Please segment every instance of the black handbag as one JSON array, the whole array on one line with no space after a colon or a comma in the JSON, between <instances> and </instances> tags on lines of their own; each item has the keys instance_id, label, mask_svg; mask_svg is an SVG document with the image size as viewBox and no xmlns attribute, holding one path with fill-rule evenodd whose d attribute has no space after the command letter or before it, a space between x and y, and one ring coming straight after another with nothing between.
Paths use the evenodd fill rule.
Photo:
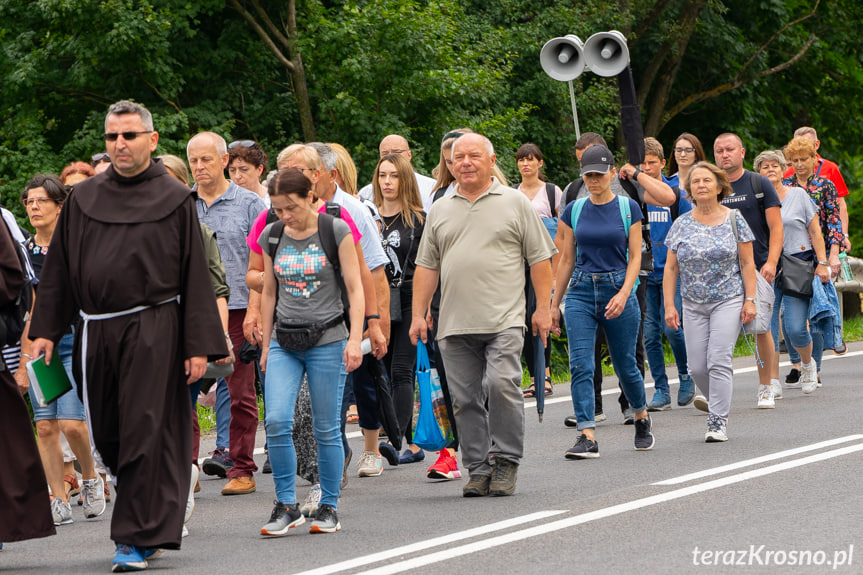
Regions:
<instances>
[{"instance_id":1,"label":"black handbag","mask_svg":"<svg viewBox=\"0 0 863 575\"><path fill-rule=\"evenodd\" d=\"M810 299L813 295L814 262L810 260L804 260L791 255L782 253L781 258L782 273L781 280L781 291L783 294L806 299Z\"/></svg>"},{"instance_id":2,"label":"black handbag","mask_svg":"<svg viewBox=\"0 0 863 575\"><path fill-rule=\"evenodd\" d=\"M309 324L294 324L287 322L278 322L276 329L276 335L279 345L284 349L288 351L305 351L315 346L327 329L334 327L343 322L343 317L340 315L326 322Z\"/></svg>"}]
</instances>

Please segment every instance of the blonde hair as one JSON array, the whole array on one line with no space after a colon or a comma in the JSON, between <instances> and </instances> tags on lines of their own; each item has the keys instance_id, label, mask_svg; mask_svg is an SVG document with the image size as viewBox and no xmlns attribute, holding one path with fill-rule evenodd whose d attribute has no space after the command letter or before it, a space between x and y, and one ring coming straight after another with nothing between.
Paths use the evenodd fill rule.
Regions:
<instances>
[{"instance_id":1,"label":"blonde hair","mask_svg":"<svg viewBox=\"0 0 863 575\"><path fill-rule=\"evenodd\" d=\"M342 181L344 191L353 196L358 196L358 188L357 183L358 177L356 167L348 151L341 145L337 143L326 143L337 156L336 169Z\"/></svg>"},{"instance_id":2,"label":"blonde hair","mask_svg":"<svg viewBox=\"0 0 863 575\"><path fill-rule=\"evenodd\" d=\"M310 169L317 170L322 170L322 160L320 155L315 148L301 143L295 143L287 147L280 152L277 157L277 168L281 169L283 163L296 155L301 155Z\"/></svg>"},{"instance_id":3,"label":"blonde hair","mask_svg":"<svg viewBox=\"0 0 863 575\"><path fill-rule=\"evenodd\" d=\"M409 160L398 154L389 154L380 159L376 167L372 181L373 189L373 201L379 209L383 203L383 195L378 176L382 163L389 162L396 167L398 182L398 196L401 206L400 216L404 224L408 227L414 227L414 217L421 225L423 221L423 207L415 175Z\"/></svg>"},{"instance_id":4,"label":"blonde hair","mask_svg":"<svg viewBox=\"0 0 863 575\"><path fill-rule=\"evenodd\" d=\"M796 136L785 146L784 151L786 158L790 158L794 156L798 156L805 155L811 157L816 157L817 154L814 142L806 136Z\"/></svg>"},{"instance_id":5,"label":"blonde hair","mask_svg":"<svg viewBox=\"0 0 863 575\"><path fill-rule=\"evenodd\" d=\"M189 172L184 160L175 155L169 154L165 154L156 157L162 160L163 164L169 173L188 186L189 184Z\"/></svg>"}]
</instances>

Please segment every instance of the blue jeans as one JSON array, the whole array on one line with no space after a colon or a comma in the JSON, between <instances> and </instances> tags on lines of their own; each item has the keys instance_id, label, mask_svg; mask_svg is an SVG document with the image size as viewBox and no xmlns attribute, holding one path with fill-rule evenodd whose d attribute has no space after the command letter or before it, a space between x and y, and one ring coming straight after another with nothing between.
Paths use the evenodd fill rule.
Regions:
<instances>
[{"instance_id":1,"label":"blue jeans","mask_svg":"<svg viewBox=\"0 0 863 575\"><path fill-rule=\"evenodd\" d=\"M802 360L794 347L806 347L806 344L800 346L795 343L801 340L801 335L798 327L798 333L793 333L797 315L802 313L804 326L808 326L807 322L809 318L809 300L801 300L806 303L806 307L793 305L792 300L799 300L794 297L776 293L776 303L773 309L773 318L770 324L770 329L773 333L773 340L776 341L776 335L779 331L778 326L779 320L776 314L776 310L779 306L779 298L782 298L782 335L785 339L785 343L788 348L788 359L793 363L800 363ZM808 327L804 327L805 334L811 337L812 345L812 355L819 372L821 371L821 359L824 355L824 334L815 329L810 331Z\"/></svg>"},{"instance_id":2,"label":"blue jeans","mask_svg":"<svg viewBox=\"0 0 863 575\"><path fill-rule=\"evenodd\" d=\"M611 298L620 291L625 279L625 269L614 272L592 274L575 270L566 296L565 321L570 350L571 394L579 430L595 427L594 417L595 403L593 384L594 362L594 353L597 325L601 325L606 333L608 347L614 368L626 397L635 414L646 410L644 383L636 364L635 353L640 321L640 310L635 294L631 292L621 315L613 319L605 319L605 307Z\"/></svg>"},{"instance_id":3,"label":"blue jeans","mask_svg":"<svg viewBox=\"0 0 863 575\"><path fill-rule=\"evenodd\" d=\"M662 285L662 277L649 276L647 280L646 305L647 310L644 322L644 348L656 390L669 394L668 378L666 373L662 337L664 333L670 345L676 362L679 376L688 374L686 348L682 325L676 330L672 330L664 321L665 312L664 299ZM678 283L674 299L675 306L679 313L682 309L682 302Z\"/></svg>"},{"instance_id":4,"label":"blue jeans","mask_svg":"<svg viewBox=\"0 0 863 575\"><path fill-rule=\"evenodd\" d=\"M344 454L340 429L340 413L346 373L342 362L346 339L315 347L301 352L283 350L275 340L270 344L267 366L268 382L263 396L267 414L265 426L277 499L284 504L297 503L295 488L297 461L292 435L296 402L304 374L308 374L314 433L318 446L318 466L322 492L321 503L337 508L344 463Z\"/></svg>"},{"instance_id":5,"label":"blue jeans","mask_svg":"<svg viewBox=\"0 0 863 575\"><path fill-rule=\"evenodd\" d=\"M216 448L229 449L230 443L230 426L231 416L230 407L231 405L230 396L227 384L224 378L219 378L217 382L215 410L217 434L216 439Z\"/></svg>"}]
</instances>

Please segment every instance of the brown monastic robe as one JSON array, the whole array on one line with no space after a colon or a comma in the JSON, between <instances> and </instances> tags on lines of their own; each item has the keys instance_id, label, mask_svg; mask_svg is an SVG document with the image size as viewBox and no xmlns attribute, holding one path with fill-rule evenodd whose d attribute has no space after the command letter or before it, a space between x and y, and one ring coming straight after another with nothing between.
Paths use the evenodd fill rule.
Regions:
<instances>
[{"instance_id":1,"label":"brown monastic robe","mask_svg":"<svg viewBox=\"0 0 863 575\"><path fill-rule=\"evenodd\" d=\"M47 536L55 533L50 507L46 478L37 447L32 423L24 400L10 372L0 362L0 461L5 462L0 469L0 542L11 542ZM13 239L4 222L0 221L0 306L11 303L16 297L24 283L24 274L21 269ZM20 369L24 369L23 362Z\"/></svg>"},{"instance_id":2,"label":"brown monastic robe","mask_svg":"<svg viewBox=\"0 0 863 575\"><path fill-rule=\"evenodd\" d=\"M168 174L160 160L152 160L150 166L139 175L128 179L110 169L77 185L64 203L40 279L38 297L30 329L30 338L44 337L56 342L80 311L89 314L115 313L139 306L153 306L139 312L89 323L86 362L86 399L92 438L105 465L117 481L111 532L114 542L146 547L180 548L184 512L189 489L192 451L192 413L183 360L194 356L225 357L228 353L211 284L192 192ZM83 324L78 320L75 345L74 374L83 393L81 356ZM158 305L179 294L181 302Z\"/></svg>"}]
</instances>

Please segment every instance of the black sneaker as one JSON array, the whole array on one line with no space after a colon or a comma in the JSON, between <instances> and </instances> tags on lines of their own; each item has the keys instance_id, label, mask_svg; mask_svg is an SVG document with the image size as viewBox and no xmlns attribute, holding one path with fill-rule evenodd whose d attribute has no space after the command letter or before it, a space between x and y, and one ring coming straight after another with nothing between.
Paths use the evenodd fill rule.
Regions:
<instances>
[{"instance_id":1,"label":"black sneaker","mask_svg":"<svg viewBox=\"0 0 863 575\"><path fill-rule=\"evenodd\" d=\"M564 425L567 427L573 428L577 427L577 419L575 415L570 415L566 417L564 421Z\"/></svg>"},{"instance_id":2,"label":"black sneaker","mask_svg":"<svg viewBox=\"0 0 863 575\"><path fill-rule=\"evenodd\" d=\"M494 496L508 496L513 494L516 486L518 465L511 461L496 457L494 461L494 465L489 485L489 495Z\"/></svg>"},{"instance_id":3,"label":"black sneaker","mask_svg":"<svg viewBox=\"0 0 863 575\"><path fill-rule=\"evenodd\" d=\"M213 452L212 457L203 460L202 469L206 475L214 475L223 478L227 478L227 471L232 468L234 464L228 453L228 451L222 448L218 448Z\"/></svg>"},{"instance_id":4,"label":"black sneaker","mask_svg":"<svg viewBox=\"0 0 863 575\"><path fill-rule=\"evenodd\" d=\"M284 536L291 528L296 527L305 523L305 518L300 511L298 502L291 505L284 504L274 500L274 507L269 522L261 528L261 535L266 536Z\"/></svg>"},{"instance_id":5,"label":"black sneaker","mask_svg":"<svg viewBox=\"0 0 863 575\"><path fill-rule=\"evenodd\" d=\"M265 474L272 474L272 468L269 456L267 455L265 461L262 466L262 473Z\"/></svg>"},{"instance_id":6,"label":"black sneaker","mask_svg":"<svg viewBox=\"0 0 863 575\"><path fill-rule=\"evenodd\" d=\"M489 475L479 475L471 474L468 482L463 489L463 497L481 497L489 495L489 490L491 478Z\"/></svg>"},{"instance_id":7,"label":"black sneaker","mask_svg":"<svg viewBox=\"0 0 863 575\"><path fill-rule=\"evenodd\" d=\"M317 515L310 528L310 533L333 533L341 529L336 510L327 504L323 504L318 508Z\"/></svg>"},{"instance_id":8,"label":"black sneaker","mask_svg":"<svg viewBox=\"0 0 863 575\"><path fill-rule=\"evenodd\" d=\"M649 415L646 419L636 419L634 423L635 427L635 450L651 450L655 443L655 439L652 433L652 427Z\"/></svg>"},{"instance_id":9,"label":"black sneaker","mask_svg":"<svg viewBox=\"0 0 863 575\"><path fill-rule=\"evenodd\" d=\"M387 442L379 442L379 451L382 457L392 466L399 466L399 455L398 451L394 447L394 446Z\"/></svg>"},{"instance_id":10,"label":"black sneaker","mask_svg":"<svg viewBox=\"0 0 863 575\"><path fill-rule=\"evenodd\" d=\"M582 459L599 458L600 454L599 455L598 445L595 441L588 439L586 435L582 433L579 437L575 445L566 451L565 456L568 459Z\"/></svg>"},{"instance_id":11,"label":"black sneaker","mask_svg":"<svg viewBox=\"0 0 863 575\"><path fill-rule=\"evenodd\" d=\"M801 374L800 370L796 368L792 368L786 376L785 381L786 384L794 384L800 381Z\"/></svg>"}]
</instances>

